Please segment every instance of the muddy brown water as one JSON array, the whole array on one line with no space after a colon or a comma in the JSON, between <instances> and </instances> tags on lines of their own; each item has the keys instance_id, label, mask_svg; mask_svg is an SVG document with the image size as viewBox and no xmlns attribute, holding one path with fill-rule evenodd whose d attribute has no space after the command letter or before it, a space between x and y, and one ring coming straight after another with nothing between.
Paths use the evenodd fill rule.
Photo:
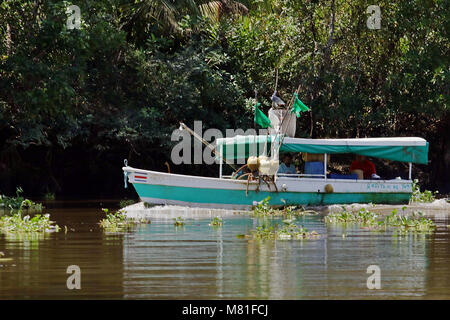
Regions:
<instances>
[{"instance_id":1,"label":"muddy brown water","mask_svg":"<svg viewBox=\"0 0 450 320\"><path fill-rule=\"evenodd\" d=\"M347 227L325 225L323 215L300 217L296 222L322 235L318 240L286 241L255 241L235 237L255 228L260 221L247 215L225 215L223 228L213 228L208 225L215 212L195 215L186 219L186 227L174 228L171 216L153 211L151 224L139 226L131 232L112 234L104 233L97 224L103 215L100 209L105 203L92 202L83 205L79 203L65 204L58 203L45 210L61 226L67 226L69 230L40 237L17 238L0 234L0 249L8 260L0 260L0 299L450 299L450 232L447 209L428 209L422 210L431 215L439 228L432 234L399 234L394 231L376 232L355 226ZM81 290L68 290L66 283L69 276L66 272L69 265L78 265L81 271ZM371 265L379 266L381 273L381 289L367 289L367 268Z\"/></svg>"}]
</instances>

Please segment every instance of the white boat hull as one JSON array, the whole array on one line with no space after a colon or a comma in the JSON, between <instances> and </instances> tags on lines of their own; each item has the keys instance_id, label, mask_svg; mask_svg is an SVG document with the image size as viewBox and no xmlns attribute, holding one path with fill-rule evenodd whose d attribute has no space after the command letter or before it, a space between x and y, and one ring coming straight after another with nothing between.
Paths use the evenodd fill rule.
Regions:
<instances>
[{"instance_id":1,"label":"white boat hull","mask_svg":"<svg viewBox=\"0 0 450 320\"><path fill-rule=\"evenodd\" d=\"M408 203L412 192L412 180L354 180L277 177L275 183L278 191L262 182L258 187L258 182L250 182L248 188L248 194L246 194L247 180L239 180L173 174L144 170L125 166L123 170L127 176L128 182L132 183L142 201L154 204L164 204L208 208L219 208L240 210L250 208L258 202L270 196L270 204L275 206L288 205L323 205L357 203L384 203L397 204ZM331 185L332 192L325 192L325 185Z\"/></svg>"}]
</instances>

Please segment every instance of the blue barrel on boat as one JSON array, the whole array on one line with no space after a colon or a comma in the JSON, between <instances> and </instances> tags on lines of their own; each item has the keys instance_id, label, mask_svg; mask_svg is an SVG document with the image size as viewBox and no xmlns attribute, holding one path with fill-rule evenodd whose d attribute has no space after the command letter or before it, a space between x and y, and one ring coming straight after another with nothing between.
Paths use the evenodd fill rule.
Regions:
<instances>
[{"instance_id":1,"label":"blue barrel on boat","mask_svg":"<svg viewBox=\"0 0 450 320\"><path fill-rule=\"evenodd\" d=\"M319 174L323 175L324 173L324 164L323 162L309 161L307 162L305 162L305 174ZM310 179L311 178L320 178L322 177L313 176L309 176ZM308 176L304 176L307 177L309 177Z\"/></svg>"}]
</instances>

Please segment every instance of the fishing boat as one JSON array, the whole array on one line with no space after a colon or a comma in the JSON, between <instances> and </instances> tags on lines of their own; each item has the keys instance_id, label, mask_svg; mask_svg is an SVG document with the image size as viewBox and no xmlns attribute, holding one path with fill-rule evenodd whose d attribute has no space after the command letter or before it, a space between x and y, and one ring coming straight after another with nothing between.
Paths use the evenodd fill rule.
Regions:
<instances>
[{"instance_id":1,"label":"fishing boat","mask_svg":"<svg viewBox=\"0 0 450 320\"><path fill-rule=\"evenodd\" d=\"M331 139L308 139L270 135L238 135L233 137L217 139L215 147L219 168L218 177L206 177L160 172L134 168L126 164L123 168L126 183L131 183L142 201L153 204L163 204L210 208L220 208L238 210L250 208L270 196L269 204L274 206L293 205L315 206L321 205L361 203L386 204L407 204L412 194L412 163L427 164L429 144L424 138L414 137ZM279 154L288 153L306 153L323 155L323 172L313 174L309 173L297 174L275 174L269 179L254 178L246 180L223 174L223 165L231 161L264 155L264 150L277 143L279 144ZM390 180L378 179L359 179L354 176L327 175L327 164L331 154L352 154L409 163L409 176Z\"/></svg>"}]
</instances>

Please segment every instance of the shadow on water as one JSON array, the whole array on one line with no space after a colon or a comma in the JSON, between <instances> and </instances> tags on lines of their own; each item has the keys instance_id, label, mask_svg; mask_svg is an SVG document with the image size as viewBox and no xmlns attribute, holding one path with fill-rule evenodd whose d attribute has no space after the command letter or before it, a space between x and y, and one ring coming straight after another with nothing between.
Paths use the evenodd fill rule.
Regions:
<instances>
[{"instance_id":1,"label":"shadow on water","mask_svg":"<svg viewBox=\"0 0 450 320\"><path fill-rule=\"evenodd\" d=\"M444 210L441 215L434 215L438 228L434 234L399 234L393 231L376 232L355 226L344 227L324 224L323 215L299 217L297 223L322 235L316 240L284 241L240 239L237 235L247 233L256 227L258 219L242 214L224 214L224 226L216 228L209 226L209 221L219 212L213 211L200 212L182 208L187 216L185 227L174 227L172 217L180 214L176 211L167 215L167 209L153 209L151 224L139 226L129 233L105 234L97 224L103 214L98 206L52 207L47 210L60 226L67 226L67 230L41 238L18 239L0 235L0 251L13 260L0 263L0 299L50 298L149 299L333 299L427 298L450 299L450 267L448 263L450 257L448 211ZM66 286L68 265L78 265L81 269L81 290L68 290ZM366 268L371 265L379 265L381 272L381 289L369 290L366 285L369 275Z\"/></svg>"}]
</instances>

